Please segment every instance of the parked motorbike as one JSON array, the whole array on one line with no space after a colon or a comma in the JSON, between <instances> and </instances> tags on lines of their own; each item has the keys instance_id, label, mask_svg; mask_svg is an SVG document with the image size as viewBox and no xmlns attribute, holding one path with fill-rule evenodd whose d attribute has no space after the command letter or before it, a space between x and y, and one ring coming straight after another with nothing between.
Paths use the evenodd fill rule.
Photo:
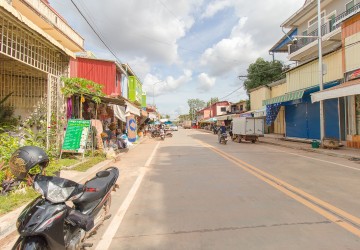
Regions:
<instances>
[{"instance_id":1,"label":"parked motorbike","mask_svg":"<svg viewBox=\"0 0 360 250\"><path fill-rule=\"evenodd\" d=\"M227 135L226 133L222 133L221 135L220 133L219 143L221 144L225 144L226 145L228 140Z\"/></svg>"},{"instance_id":2,"label":"parked motorbike","mask_svg":"<svg viewBox=\"0 0 360 250\"><path fill-rule=\"evenodd\" d=\"M151 133L151 138L161 137L160 136L160 131L156 129L157 130L153 130Z\"/></svg>"},{"instance_id":3,"label":"parked motorbike","mask_svg":"<svg viewBox=\"0 0 360 250\"><path fill-rule=\"evenodd\" d=\"M173 135L171 131L165 131L165 136L168 137L172 137Z\"/></svg>"},{"instance_id":4,"label":"parked motorbike","mask_svg":"<svg viewBox=\"0 0 360 250\"><path fill-rule=\"evenodd\" d=\"M165 140L165 131L162 129L160 129L160 138L161 140Z\"/></svg>"},{"instance_id":5,"label":"parked motorbike","mask_svg":"<svg viewBox=\"0 0 360 250\"><path fill-rule=\"evenodd\" d=\"M218 128L214 126L213 129L213 133L216 134L218 133L219 128Z\"/></svg>"},{"instance_id":6,"label":"parked motorbike","mask_svg":"<svg viewBox=\"0 0 360 250\"><path fill-rule=\"evenodd\" d=\"M98 228L106 219L110 218L109 210L111 203L111 191L117 187L116 182L119 175L119 170L114 167L110 167L103 171L96 173L96 176L89 180L83 185L70 180L58 177L44 175L45 169L48 164L49 159L45 152L40 148L32 146L26 146L18 149L12 156L10 160L10 171L19 179L23 179L30 176L29 171L39 166L41 172L32 176L33 184L33 189L42 194L25 207L17 220L17 228L20 236L12 249L60 249L75 250L93 246L93 245L84 241L95 233ZM72 201L73 206L68 203Z\"/></svg>"}]
</instances>

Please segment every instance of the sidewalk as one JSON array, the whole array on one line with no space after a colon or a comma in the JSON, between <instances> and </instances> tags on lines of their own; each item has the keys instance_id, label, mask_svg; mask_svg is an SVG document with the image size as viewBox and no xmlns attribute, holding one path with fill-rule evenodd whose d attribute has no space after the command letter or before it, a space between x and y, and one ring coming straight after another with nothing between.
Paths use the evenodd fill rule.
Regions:
<instances>
[{"instance_id":1,"label":"sidewalk","mask_svg":"<svg viewBox=\"0 0 360 250\"><path fill-rule=\"evenodd\" d=\"M263 143L275 145L283 147L312 152L343 158L354 161L358 161L360 164L360 150L358 149L345 147L341 147L337 149L314 148L312 148L310 143L308 142L304 142L289 140L287 140L283 138L277 138L273 136L269 135L265 135L264 137L260 137L259 140L260 143Z\"/></svg>"},{"instance_id":2,"label":"sidewalk","mask_svg":"<svg viewBox=\"0 0 360 250\"><path fill-rule=\"evenodd\" d=\"M0 244L4 250L7 247L11 248L12 245L16 239L18 234L16 230L16 222L19 215L27 204L26 204L8 213L1 216L0 219ZM106 169L111 164L121 158L121 155L126 154L127 150L116 155L115 159L107 159L95 165L89 169L85 172L81 172L72 170L62 170L60 173L60 177L69 179L75 181L79 183L84 183L88 179L94 176L96 172ZM131 150L148 139L147 137L141 137L137 143L132 146L129 150Z\"/></svg>"}]
</instances>

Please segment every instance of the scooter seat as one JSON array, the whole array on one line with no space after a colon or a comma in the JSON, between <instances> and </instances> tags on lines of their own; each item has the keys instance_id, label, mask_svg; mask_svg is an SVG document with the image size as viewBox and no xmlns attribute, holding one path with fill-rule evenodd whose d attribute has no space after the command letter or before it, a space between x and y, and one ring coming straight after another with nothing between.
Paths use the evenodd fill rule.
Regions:
<instances>
[{"instance_id":1,"label":"scooter seat","mask_svg":"<svg viewBox=\"0 0 360 250\"><path fill-rule=\"evenodd\" d=\"M104 171L98 172L95 177L86 182L84 186L84 193L77 199L73 201L74 205L81 211L87 210L89 209L89 205L93 206L93 202L101 200L111 188L115 183L117 179L119 174L119 170L113 167Z\"/></svg>"}]
</instances>

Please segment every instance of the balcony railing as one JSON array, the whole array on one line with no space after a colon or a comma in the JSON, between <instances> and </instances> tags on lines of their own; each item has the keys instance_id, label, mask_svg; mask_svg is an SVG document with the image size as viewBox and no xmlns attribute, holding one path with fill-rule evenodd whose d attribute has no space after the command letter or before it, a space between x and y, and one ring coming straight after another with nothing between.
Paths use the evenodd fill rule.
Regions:
<instances>
[{"instance_id":1,"label":"balcony railing","mask_svg":"<svg viewBox=\"0 0 360 250\"><path fill-rule=\"evenodd\" d=\"M64 21L62 19L55 11L45 4L40 0L22 0L25 2L33 8L39 13L43 16L45 17L56 27L63 33L79 46L82 48L83 46L84 41L82 37L77 33Z\"/></svg>"},{"instance_id":2,"label":"balcony railing","mask_svg":"<svg viewBox=\"0 0 360 250\"><path fill-rule=\"evenodd\" d=\"M342 13L335 18L335 23L337 24L351 16L357 13L358 11L359 13L360 7L360 3L359 3L355 5L351 8Z\"/></svg>"},{"instance_id":3,"label":"balcony railing","mask_svg":"<svg viewBox=\"0 0 360 250\"><path fill-rule=\"evenodd\" d=\"M321 26L321 35L323 36L335 30L340 27L341 21L342 21L360 11L360 3L359 3L354 6L348 10L342 13L336 17L332 20L328 20L326 23ZM297 44L292 44L290 47L290 54L293 53L309 44L317 40L316 36L320 36L319 35L318 29L315 29L315 30L308 34L309 38L301 38L295 43Z\"/></svg>"}]
</instances>

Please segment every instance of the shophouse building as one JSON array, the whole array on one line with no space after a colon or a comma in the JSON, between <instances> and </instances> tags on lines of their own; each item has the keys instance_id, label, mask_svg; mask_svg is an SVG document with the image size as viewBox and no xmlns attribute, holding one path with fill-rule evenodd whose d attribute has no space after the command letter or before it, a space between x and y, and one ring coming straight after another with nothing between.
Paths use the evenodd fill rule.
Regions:
<instances>
[{"instance_id":1,"label":"shophouse building","mask_svg":"<svg viewBox=\"0 0 360 250\"><path fill-rule=\"evenodd\" d=\"M75 57L74 53L83 51L84 39L75 31L66 22L49 4L48 0L0 0L0 99L12 93L10 97L7 101L7 104L15 108L15 114L24 119L33 111L34 107L42 100L46 103L47 113L47 123L49 128L51 119L60 119L64 112L65 103L60 91L62 84L60 78L69 74L69 63L70 59ZM56 130L63 131L63 128L59 126Z\"/></svg>"},{"instance_id":2,"label":"shophouse building","mask_svg":"<svg viewBox=\"0 0 360 250\"><path fill-rule=\"evenodd\" d=\"M359 58L346 59L344 47L346 43L352 43L358 39L354 34L345 42L348 32L346 28L346 21L358 15L359 5L358 1L328 0L321 1L321 31L318 30L317 0L307 0L299 10L282 23L280 27L290 30L270 49L270 53L287 53L289 61L294 61L296 66L286 71L286 92L281 96L264 100L263 104L269 109L274 109L274 106L282 106L285 113L285 136L306 139L320 139L320 103L312 101L311 96L320 90L318 39L322 38L322 55L323 65L322 69L323 77L323 86L325 90L338 85L346 80L344 76L345 70L351 70L344 66L343 60L351 60L352 70L358 64ZM349 133L348 112L348 107L354 103L355 97L337 97L339 98L324 99L324 122L325 126L324 137L336 139L342 141L346 140Z\"/></svg>"}]
</instances>

